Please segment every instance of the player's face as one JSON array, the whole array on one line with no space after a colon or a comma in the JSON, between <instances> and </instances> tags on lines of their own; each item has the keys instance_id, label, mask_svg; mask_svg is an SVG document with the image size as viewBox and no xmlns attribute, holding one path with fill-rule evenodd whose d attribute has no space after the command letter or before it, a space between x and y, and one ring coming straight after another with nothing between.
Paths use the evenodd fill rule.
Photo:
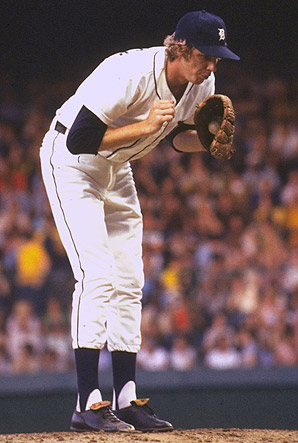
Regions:
<instances>
[{"instance_id":1,"label":"player's face","mask_svg":"<svg viewBox=\"0 0 298 443\"><path fill-rule=\"evenodd\" d=\"M210 76L212 72L214 73L217 67L217 63L221 59L210 56L204 54L198 50L194 49L191 55L187 60L182 56L180 60L181 66L181 73L185 76L185 80L192 83L196 84L200 84Z\"/></svg>"}]
</instances>

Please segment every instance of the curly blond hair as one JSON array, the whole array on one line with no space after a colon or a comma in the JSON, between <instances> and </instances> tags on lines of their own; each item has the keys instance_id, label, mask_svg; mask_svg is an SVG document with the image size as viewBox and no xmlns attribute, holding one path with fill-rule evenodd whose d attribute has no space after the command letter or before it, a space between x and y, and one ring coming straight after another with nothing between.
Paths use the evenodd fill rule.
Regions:
<instances>
[{"instance_id":1,"label":"curly blond hair","mask_svg":"<svg viewBox=\"0 0 298 443\"><path fill-rule=\"evenodd\" d=\"M179 41L175 40L175 33L171 34L173 35L169 35L165 38L163 43L166 48L166 54L168 58L171 62L178 58L179 55L181 55L187 60L189 59L193 51L194 47L193 45L189 44L187 44L185 40L183 41Z\"/></svg>"}]
</instances>

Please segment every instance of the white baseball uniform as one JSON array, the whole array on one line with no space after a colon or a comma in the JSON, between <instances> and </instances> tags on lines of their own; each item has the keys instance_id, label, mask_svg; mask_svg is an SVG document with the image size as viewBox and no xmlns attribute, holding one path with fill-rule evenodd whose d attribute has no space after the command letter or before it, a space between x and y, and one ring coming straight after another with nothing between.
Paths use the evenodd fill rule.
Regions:
<instances>
[{"instance_id":1,"label":"white baseball uniform","mask_svg":"<svg viewBox=\"0 0 298 443\"><path fill-rule=\"evenodd\" d=\"M71 155L66 145L67 134L83 105L109 127L119 127L141 121L147 117L155 99L175 99L167 85L165 69L165 47L138 49L116 54L104 60L79 87L74 95L58 110L49 130L45 136L41 150L41 161L43 178L58 231L69 258L76 280L72 308L72 336L74 348L101 349L107 341L109 351L138 352L141 341L140 330L143 277L142 250L142 217L129 160L140 158L158 145L180 121L189 121L194 113L195 105L214 92L214 74L200 85L188 84L183 96L175 106L175 117L170 123L166 123L156 134L138 140L131 144L112 150L100 151L97 155L89 154ZM57 120L67 129L64 135L55 130Z\"/></svg>"}]
</instances>

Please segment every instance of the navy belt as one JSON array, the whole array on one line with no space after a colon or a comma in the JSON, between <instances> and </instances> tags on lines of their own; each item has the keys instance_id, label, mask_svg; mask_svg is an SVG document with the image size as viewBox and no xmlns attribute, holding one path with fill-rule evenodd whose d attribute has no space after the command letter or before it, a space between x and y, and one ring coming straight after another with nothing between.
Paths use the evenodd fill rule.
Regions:
<instances>
[{"instance_id":1,"label":"navy belt","mask_svg":"<svg viewBox=\"0 0 298 443\"><path fill-rule=\"evenodd\" d=\"M63 134L65 134L67 129L63 124L58 121L57 122L55 126L55 130L60 133Z\"/></svg>"}]
</instances>

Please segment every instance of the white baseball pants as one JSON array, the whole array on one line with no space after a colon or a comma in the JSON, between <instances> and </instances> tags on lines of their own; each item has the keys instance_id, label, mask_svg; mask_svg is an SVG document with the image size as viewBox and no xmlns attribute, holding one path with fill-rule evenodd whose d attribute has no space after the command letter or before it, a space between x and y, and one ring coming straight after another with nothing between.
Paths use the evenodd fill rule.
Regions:
<instances>
[{"instance_id":1,"label":"white baseball pants","mask_svg":"<svg viewBox=\"0 0 298 443\"><path fill-rule=\"evenodd\" d=\"M110 351L119 351L136 352L140 349L141 337L140 333L142 288L144 283L142 254L142 217L131 168L129 163L114 163L105 159L99 155L86 154L72 155L66 147L66 136L54 130L55 119L45 137L40 151L42 175L57 228L61 239L69 258L76 281L72 302L72 339L74 348L82 348L101 349L106 343Z\"/></svg>"}]
</instances>

